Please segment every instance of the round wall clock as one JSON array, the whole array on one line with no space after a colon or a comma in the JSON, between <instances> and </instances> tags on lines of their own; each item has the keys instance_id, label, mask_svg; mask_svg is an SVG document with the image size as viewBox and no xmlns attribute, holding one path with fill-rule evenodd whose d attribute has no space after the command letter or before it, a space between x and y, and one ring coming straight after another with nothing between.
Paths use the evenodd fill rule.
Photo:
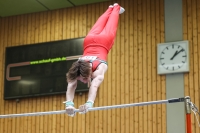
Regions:
<instances>
[{"instance_id":1,"label":"round wall clock","mask_svg":"<svg viewBox=\"0 0 200 133\"><path fill-rule=\"evenodd\" d=\"M178 41L180 42L176 42L162 43L158 44L157 51L157 68L158 74L178 73L183 72L189 72L189 50L188 41Z\"/></svg>"}]
</instances>

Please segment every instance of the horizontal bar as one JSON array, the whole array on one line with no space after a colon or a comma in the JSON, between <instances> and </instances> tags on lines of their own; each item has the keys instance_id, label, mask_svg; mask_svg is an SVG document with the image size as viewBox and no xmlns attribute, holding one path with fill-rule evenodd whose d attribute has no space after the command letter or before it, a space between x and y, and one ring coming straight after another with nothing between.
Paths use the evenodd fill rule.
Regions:
<instances>
[{"instance_id":1,"label":"horizontal bar","mask_svg":"<svg viewBox=\"0 0 200 133\"><path fill-rule=\"evenodd\" d=\"M123 108L127 107L142 106L156 104L171 103L180 102L184 102L184 98L172 98L174 99L162 100L157 101L143 102L139 103L125 104L120 105L106 106L91 108L90 107L89 111L101 110L105 110L117 108ZM76 111L78 112L80 111L76 110L75 109L75 113Z\"/></svg>"},{"instance_id":2,"label":"horizontal bar","mask_svg":"<svg viewBox=\"0 0 200 133\"><path fill-rule=\"evenodd\" d=\"M159 100L161 101L157 101L145 102L138 103L126 104L119 105L109 106L104 106L100 107L90 108L89 111L102 110L114 109L119 108L124 108L128 107L141 106L149 105L156 104L168 103L168 100ZM78 112L80 111L76 110L75 109L75 113L77 111Z\"/></svg>"},{"instance_id":3,"label":"horizontal bar","mask_svg":"<svg viewBox=\"0 0 200 133\"><path fill-rule=\"evenodd\" d=\"M55 111L41 112L28 113L14 114L0 115L0 118L11 118L16 117L31 116L39 116L43 115L58 114L63 114L67 112L65 110L61 110L59 111Z\"/></svg>"},{"instance_id":4,"label":"horizontal bar","mask_svg":"<svg viewBox=\"0 0 200 133\"><path fill-rule=\"evenodd\" d=\"M68 56L67 55L66 60L73 60L78 59L83 56L81 55L77 55L75 56Z\"/></svg>"},{"instance_id":5,"label":"horizontal bar","mask_svg":"<svg viewBox=\"0 0 200 133\"><path fill-rule=\"evenodd\" d=\"M180 102L184 102L186 98L182 97L184 98L177 98L169 99L168 102L171 103Z\"/></svg>"},{"instance_id":6,"label":"horizontal bar","mask_svg":"<svg viewBox=\"0 0 200 133\"><path fill-rule=\"evenodd\" d=\"M128 107L141 106L147 105L158 104L168 103L172 103L173 102L168 102L170 101L174 101L173 103L175 102L183 102L182 100L172 99L168 99L170 100L166 100L152 101L148 102L134 103L128 104L116 105L108 106L96 107L87 109L90 111L103 110L105 110L119 108L124 108ZM59 110L61 111L57 111L41 112L30 113L14 114L0 115L0 118L10 118L15 117L30 116L39 116L43 115L58 114L63 114L67 112L64 110ZM79 109L75 109L74 113L75 112L80 112Z\"/></svg>"}]
</instances>

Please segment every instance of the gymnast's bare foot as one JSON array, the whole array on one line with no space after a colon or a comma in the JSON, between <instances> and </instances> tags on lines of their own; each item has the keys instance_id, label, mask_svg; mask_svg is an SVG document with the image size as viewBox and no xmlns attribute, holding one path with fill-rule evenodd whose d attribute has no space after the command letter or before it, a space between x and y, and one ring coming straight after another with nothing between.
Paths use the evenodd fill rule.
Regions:
<instances>
[{"instance_id":1,"label":"gymnast's bare foot","mask_svg":"<svg viewBox=\"0 0 200 133\"><path fill-rule=\"evenodd\" d=\"M120 6L120 9L119 14L121 14L126 10L124 8ZM114 6L118 5L120 4L116 3L114 4L112 5Z\"/></svg>"},{"instance_id":2,"label":"gymnast's bare foot","mask_svg":"<svg viewBox=\"0 0 200 133\"><path fill-rule=\"evenodd\" d=\"M119 15L120 14L121 14L126 10L122 7L120 7Z\"/></svg>"}]
</instances>

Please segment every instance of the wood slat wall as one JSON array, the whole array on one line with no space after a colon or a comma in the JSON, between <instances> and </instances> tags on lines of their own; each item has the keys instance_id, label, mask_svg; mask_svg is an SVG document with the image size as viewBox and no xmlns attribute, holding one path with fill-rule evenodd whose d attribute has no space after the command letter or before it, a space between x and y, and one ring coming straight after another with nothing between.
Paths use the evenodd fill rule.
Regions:
<instances>
[{"instance_id":1,"label":"wood slat wall","mask_svg":"<svg viewBox=\"0 0 200 133\"><path fill-rule=\"evenodd\" d=\"M165 76L161 76L157 75L156 59L156 47L157 43L164 42L164 0L116 0L127 10L120 17L115 43L108 57L109 68L105 76L105 80L99 89L97 97L95 102L95 106L103 106L139 102L165 99ZM85 36L98 18L107 8L112 2L101 3L51 11L10 17L0 18L0 80L0 114L5 114L59 110L63 110L64 106L61 102L65 100L65 94L61 95L23 99L17 104L15 100L5 101L3 100L5 52L5 47L23 45L27 45L35 43L66 39L81 37ZM84 115L77 114L74 118L69 117L63 114L59 115L55 115L15 118L0 119L0 133L65 133L63 132L74 133L78 132L85 133L99 133L112 132L121 133L123 132L132 133L136 132L141 133L166 133L166 105L157 105L102 111L98 111L90 112ZM195 104L199 107L200 83L198 78L200 75L200 56L198 43L199 29L200 25L198 24L200 17L200 4L199 0L189 1L191 0L183 0L184 14L183 18L184 24L184 39L190 41L191 62L190 64L191 72L184 75L186 95L190 95ZM80 96L77 93L74 100L76 108L87 100L87 93ZM193 133L199 133L199 128L193 116Z\"/></svg>"},{"instance_id":2,"label":"wood slat wall","mask_svg":"<svg viewBox=\"0 0 200 133\"><path fill-rule=\"evenodd\" d=\"M190 56L190 70L189 74L185 74L184 78L185 82L185 95L189 95L191 98L191 99L199 109L200 105L200 50L200 39L199 41L200 35L200 1L198 0L191 1L189 0L183 0L183 32L184 40L189 40ZM200 132L200 130L199 126L195 117L195 115L192 115L192 127L193 133L197 133Z\"/></svg>"}]
</instances>

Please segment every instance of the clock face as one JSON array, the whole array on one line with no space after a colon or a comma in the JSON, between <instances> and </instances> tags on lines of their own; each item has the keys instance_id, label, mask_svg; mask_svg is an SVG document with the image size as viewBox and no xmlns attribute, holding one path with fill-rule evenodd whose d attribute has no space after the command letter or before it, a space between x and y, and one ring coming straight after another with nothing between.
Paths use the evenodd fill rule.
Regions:
<instances>
[{"instance_id":1,"label":"clock face","mask_svg":"<svg viewBox=\"0 0 200 133\"><path fill-rule=\"evenodd\" d=\"M171 71L175 71L181 68L186 63L187 59L187 54L185 50L181 45L176 44L172 44L170 45L165 47L161 53L160 56L160 62L163 67L167 70Z\"/></svg>"},{"instance_id":2,"label":"clock face","mask_svg":"<svg viewBox=\"0 0 200 133\"><path fill-rule=\"evenodd\" d=\"M157 55L157 64L158 74L179 73L177 72L188 72L189 70L189 50L188 41L178 41L180 42L176 42L162 43L158 44Z\"/></svg>"}]
</instances>

